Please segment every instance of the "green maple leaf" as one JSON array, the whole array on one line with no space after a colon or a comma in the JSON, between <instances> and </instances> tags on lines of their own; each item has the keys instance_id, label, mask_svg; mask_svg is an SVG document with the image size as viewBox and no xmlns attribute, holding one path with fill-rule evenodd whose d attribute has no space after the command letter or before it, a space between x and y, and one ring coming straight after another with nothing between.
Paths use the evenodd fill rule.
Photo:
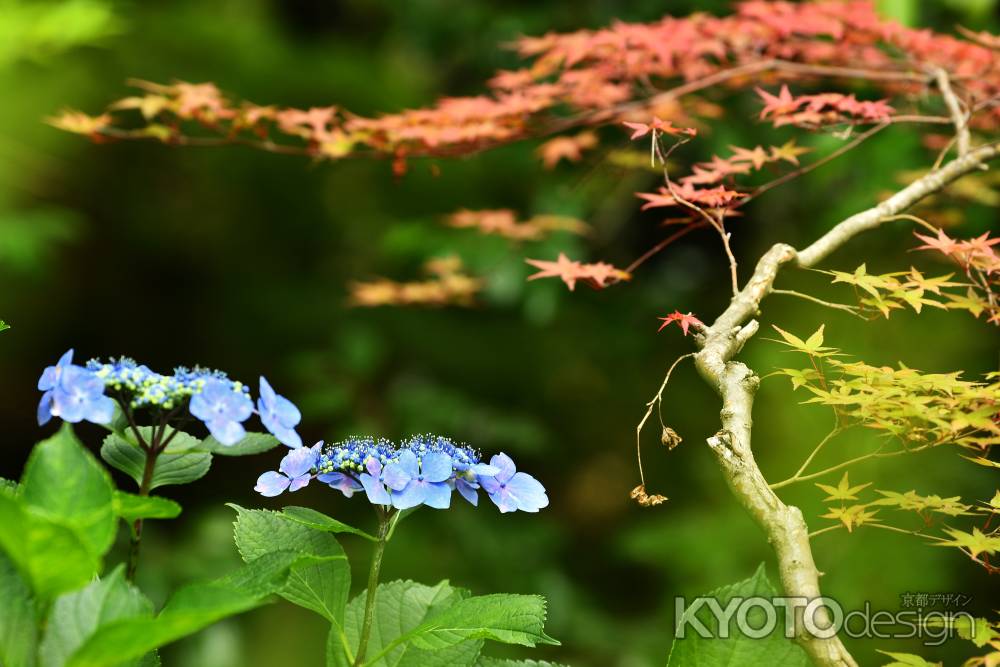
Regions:
<instances>
[{"instance_id":1,"label":"green maple leaf","mask_svg":"<svg viewBox=\"0 0 1000 667\"><path fill-rule=\"evenodd\" d=\"M849 473L846 471L836 487L824 484L816 483L816 486L828 494L824 501L845 500L857 500L857 493L871 485L867 483L852 487L849 482Z\"/></svg>"},{"instance_id":2,"label":"green maple leaf","mask_svg":"<svg viewBox=\"0 0 1000 667\"><path fill-rule=\"evenodd\" d=\"M938 542L935 546L952 546L967 550L974 559L981 553L994 556L1000 548L1000 535L986 535L977 527L973 527L971 534L956 529L946 528L945 531L954 539Z\"/></svg>"}]
</instances>

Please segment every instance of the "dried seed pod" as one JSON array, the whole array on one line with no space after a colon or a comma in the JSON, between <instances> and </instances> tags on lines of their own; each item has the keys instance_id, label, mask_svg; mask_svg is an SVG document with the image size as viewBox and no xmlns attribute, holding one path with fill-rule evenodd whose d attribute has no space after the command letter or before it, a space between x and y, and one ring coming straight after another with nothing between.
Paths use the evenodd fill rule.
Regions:
<instances>
[{"instance_id":1,"label":"dried seed pod","mask_svg":"<svg viewBox=\"0 0 1000 667\"><path fill-rule=\"evenodd\" d=\"M647 494L644 484L640 484L630 492L630 498L636 501L641 506L646 507L650 507L658 505L669 499L665 496L659 495L651 495Z\"/></svg>"},{"instance_id":2,"label":"dried seed pod","mask_svg":"<svg viewBox=\"0 0 1000 667\"><path fill-rule=\"evenodd\" d=\"M682 438L671 428L664 426L661 435L661 443L671 450L677 446L682 442Z\"/></svg>"}]
</instances>

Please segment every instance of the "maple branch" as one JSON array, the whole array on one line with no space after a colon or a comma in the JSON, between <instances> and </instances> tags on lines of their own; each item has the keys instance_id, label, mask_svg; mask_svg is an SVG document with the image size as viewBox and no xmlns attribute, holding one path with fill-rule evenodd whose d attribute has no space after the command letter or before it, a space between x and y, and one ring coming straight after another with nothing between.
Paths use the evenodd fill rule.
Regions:
<instances>
[{"instance_id":1,"label":"maple branch","mask_svg":"<svg viewBox=\"0 0 1000 667\"><path fill-rule=\"evenodd\" d=\"M979 147L918 179L876 206L854 215L839 223L812 244L797 253L797 264L802 267L812 267L859 233L875 228L904 211L923 198L940 190L960 177L980 168L982 164L1000 155L1000 142ZM785 261L794 259L794 254Z\"/></svg>"},{"instance_id":2,"label":"maple branch","mask_svg":"<svg viewBox=\"0 0 1000 667\"><path fill-rule=\"evenodd\" d=\"M801 470L791 477L782 481L769 485L772 490L784 487L799 482L815 479L837 471L863 461L875 458L884 458L919 452L934 445L924 445L924 446L908 449L902 449L884 453L879 450L855 457L816 472L805 475L801 474L809 461L808 459Z\"/></svg>"},{"instance_id":3,"label":"maple branch","mask_svg":"<svg viewBox=\"0 0 1000 667\"><path fill-rule=\"evenodd\" d=\"M796 169L760 186L753 192L738 202L736 206L741 207L750 201L759 197L764 193L789 181L806 174L832 161L855 148L872 136L889 126L889 122L884 122L863 132L850 141L824 157L811 163Z\"/></svg>"},{"instance_id":4,"label":"maple branch","mask_svg":"<svg viewBox=\"0 0 1000 667\"><path fill-rule=\"evenodd\" d=\"M971 148L971 135L968 125L968 115L963 111L961 102L953 91L947 71L938 67L935 71L935 81L956 128L956 139L959 156L965 156Z\"/></svg>"},{"instance_id":5,"label":"maple branch","mask_svg":"<svg viewBox=\"0 0 1000 667\"><path fill-rule=\"evenodd\" d=\"M859 313L859 308L843 304L826 301L810 295L792 290L776 289L771 290L771 294L779 294L796 297L802 299L830 308L844 311L862 319L867 319Z\"/></svg>"},{"instance_id":6,"label":"maple branch","mask_svg":"<svg viewBox=\"0 0 1000 667\"><path fill-rule=\"evenodd\" d=\"M703 221L689 224L659 242L635 260L623 270L627 273L633 273L639 266L674 242L678 240L690 232L699 229L705 228L709 225Z\"/></svg>"},{"instance_id":7,"label":"maple branch","mask_svg":"<svg viewBox=\"0 0 1000 667\"><path fill-rule=\"evenodd\" d=\"M732 360L758 329L757 315L762 302L773 290L773 283L785 263L807 268L814 266L860 233L873 229L904 212L915 203L997 156L1000 151L1000 144L991 144L976 149L923 176L876 206L851 216L837 224L818 239L800 251L787 244L777 243L760 258L751 277L715 322L695 337L700 350L695 356L696 366L703 377L721 396L721 429L707 440L733 493L767 535L777 557L782 585L787 597L820 598L819 576L810 545L808 528L800 509L782 501L768 483L757 464L751 446L753 401L760 379L745 363ZM795 638L815 664L825 667L856 667L856 662L837 636L820 639L808 633L803 624L801 609L795 609ZM819 619L822 628L830 619Z\"/></svg>"}]
</instances>

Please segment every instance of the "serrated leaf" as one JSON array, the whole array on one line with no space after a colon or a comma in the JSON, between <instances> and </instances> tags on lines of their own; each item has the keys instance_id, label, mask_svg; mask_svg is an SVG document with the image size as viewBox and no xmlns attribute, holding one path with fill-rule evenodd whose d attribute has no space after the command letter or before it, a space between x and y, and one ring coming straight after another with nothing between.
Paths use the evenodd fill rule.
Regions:
<instances>
[{"instance_id":1,"label":"serrated leaf","mask_svg":"<svg viewBox=\"0 0 1000 667\"><path fill-rule=\"evenodd\" d=\"M37 627L37 612L35 600L28 584L21 576L14 563L0 550L0 664L10 667L34 667L36 663Z\"/></svg>"},{"instance_id":2,"label":"serrated leaf","mask_svg":"<svg viewBox=\"0 0 1000 667\"><path fill-rule=\"evenodd\" d=\"M849 482L849 475L846 471L836 487L824 484L816 483L816 486L828 494L824 501L848 500L857 500L856 494L870 485L870 482L852 487Z\"/></svg>"},{"instance_id":3,"label":"serrated leaf","mask_svg":"<svg viewBox=\"0 0 1000 667\"><path fill-rule=\"evenodd\" d=\"M40 646L39 654L41 667L63 667L70 656L100 627L117 620L152 616L153 610L152 603L136 588L126 581L123 567L119 566L102 580L95 581L82 589L61 595L55 602L48 618L46 632ZM123 667L137 667L141 662L136 659L121 663Z\"/></svg>"},{"instance_id":4,"label":"serrated leaf","mask_svg":"<svg viewBox=\"0 0 1000 667\"><path fill-rule=\"evenodd\" d=\"M545 599L539 596L507 594L493 594L462 599L442 612L430 617L419 626L405 635L405 640L419 648L438 650L471 639L487 639L495 641L532 647L539 643L559 645L558 641L545 634L544 625L546 614Z\"/></svg>"},{"instance_id":5,"label":"serrated leaf","mask_svg":"<svg viewBox=\"0 0 1000 667\"><path fill-rule=\"evenodd\" d=\"M675 638L668 659L668 667L700 667L722 665L780 665L784 667L808 667L811 663L803 650L784 636L785 621L783 608L775 609L777 616L774 633L760 639L747 637L738 628L735 612L730 620L727 637L722 639L718 619L704 606L698 608L692 607L685 613L692 613L693 619L701 623L711 636L706 639L694 630L694 623L687 627L684 638ZM762 563L751 578L711 591L708 596L716 599L724 610L731 599L755 597L771 598L778 594L768 580ZM764 624L764 611L758 608L749 609L747 620L751 628L761 628Z\"/></svg>"},{"instance_id":6,"label":"serrated leaf","mask_svg":"<svg viewBox=\"0 0 1000 667\"><path fill-rule=\"evenodd\" d=\"M212 454L207 452L189 451L193 446L179 434L176 449L173 441L158 457L155 464L150 490L163 486L174 484L185 484L201 478L207 473L211 465ZM137 446L113 433L106 437L101 448L101 456L110 465L132 477L137 484L141 484L147 454Z\"/></svg>"},{"instance_id":7,"label":"serrated leaf","mask_svg":"<svg viewBox=\"0 0 1000 667\"><path fill-rule=\"evenodd\" d=\"M294 506L289 506L282 509L282 514L296 523L300 523L316 530L334 533L350 533L364 538L371 541L377 541L376 537L366 532L339 521L322 513L309 508Z\"/></svg>"},{"instance_id":8,"label":"serrated leaf","mask_svg":"<svg viewBox=\"0 0 1000 667\"><path fill-rule=\"evenodd\" d=\"M318 561L291 551L281 551L267 554L261 558L246 564L235 573L214 581L186 586L175 593L156 617L118 620L101 626L67 661L67 667L116 667L124 661L139 658L153 650L196 632L224 618L247 611L263 604L268 596L286 585L288 572L299 563Z\"/></svg>"},{"instance_id":9,"label":"serrated leaf","mask_svg":"<svg viewBox=\"0 0 1000 667\"><path fill-rule=\"evenodd\" d=\"M142 496L115 490L114 497L114 510L116 515L129 522L139 519L173 519L180 515L182 508L178 503L165 498L153 496Z\"/></svg>"},{"instance_id":10,"label":"serrated leaf","mask_svg":"<svg viewBox=\"0 0 1000 667\"><path fill-rule=\"evenodd\" d=\"M94 556L100 558L110 547L117 531L112 502L114 487L107 472L76 438L69 424L65 424L54 436L37 444L32 451L27 462L20 487L21 503L35 514L76 531Z\"/></svg>"},{"instance_id":11,"label":"serrated leaf","mask_svg":"<svg viewBox=\"0 0 1000 667\"><path fill-rule=\"evenodd\" d=\"M316 612L337 626L342 626L350 587L350 567L343 549L332 534L292 520L282 514L266 510L250 510L230 504L237 512L234 535L237 547L244 560L248 562L267 554L280 550L291 550L303 555L322 557L325 561L320 565L307 565L293 569L284 588L278 593L292 603Z\"/></svg>"},{"instance_id":12,"label":"serrated leaf","mask_svg":"<svg viewBox=\"0 0 1000 667\"><path fill-rule=\"evenodd\" d=\"M483 644L482 640L468 640L441 650L428 651L407 643L398 643L402 636L421 624L427 617L441 612L467 596L467 591L453 588L445 580L434 586L428 586L409 581L394 581L378 586L374 620L366 655L366 664L370 667L450 667L454 665L470 665L474 663ZM328 665L336 667L349 667L343 643L348 645L352 653L356 652L363 622L366 591L351 600L346 610L343 637L331 632L327 646Z\"/></svg>"},{"instance_id":13,"label":"serrated leaf","mask_svg":"<svg viewBox=\"0 0 1000 667\"><path fill-rule=\"evenodd\" d=\"M200 451L204 451L214 454L226 456L241 456L258 454L269 451L281 444L279 440L271 434L263 433L247 433L245 437L231 446L224 445L211 436L202 441L196 448Z\"/></svg>"},{"instance_id":14,"label":"serrated leaf","mask_svg":"<svg viewBox=\"0 0 1000 667\"><path fill-rule=\"evenodd\" d=\"M935 546L950 546L967 550L974 559L981 553L993 555L1000 551L1000 536L984 534L978 527L973 527L971 533L951 528L944 528L945 532L951 536L952 540L943 540L932 544Z\"/></svg>"}]
</instances>

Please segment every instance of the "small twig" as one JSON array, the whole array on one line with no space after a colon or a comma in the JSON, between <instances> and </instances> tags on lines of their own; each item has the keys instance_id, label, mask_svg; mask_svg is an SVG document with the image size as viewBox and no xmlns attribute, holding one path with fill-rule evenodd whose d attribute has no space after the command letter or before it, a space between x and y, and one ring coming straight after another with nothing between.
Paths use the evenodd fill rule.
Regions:
<instances>
[{"instance_id":1,"label":"small twig","mask_svg":"<svg viewBox=\"0 0 1000 667\"><path fill-rule=\"evenodd\" d=\"M829 302L810 295L792 290L776 289L772 289L772 294L780 294L797 297L830 308L848 312L853 315L862 319L867 319L861 315L858 308L844 304Z\"/></svg>"},{"instance_id":2,"label":"small twig","mask_svg":"<svg viewBox=\"0 0 1000 667\"><path fill-rule=\"evenodd\" d=\"M821 440L801 465L800 467L793 476L793 478L798 477L805 471L824 446L843 430L839 427L835 427Z\"/></svg>"},{"instance_id":3,"label":"small twig","mask_svg":"<svg viewBox=\"0 0 1000 667\"><path fill-rule=\"evenodd\" d=\"M739 293L738 270L737 262L730 245L730 235L725 229L722 219L710 214L700 207L682 197L675 188L669 176L666 161L670 154L680 143L676 144L664 155L661 151L658 143L654 137L653 146L657 156L663 165L663 172L666 185L675 201L687 208L696 212L719 234L729 263L732 293L735 297Z\"/></svg>"},{"instance_id":4,"label":"small twig","mask_svg":"<svg viewBox=\"0 0 1000 667\"><path fill-rule=\"evenodd\" d=\"M956 140L959 157L965 156L971 148L971 134L968 127L969 116L963 111L961 102L953 91L948 73L942 68L937 68L934 73L937 86L947 107L956 130Z\"/></svg>"},{"instance_id":5,"label":"small twig","mask_svg":"<svg viewBox=\"0 0 1000 667\"><path fill-rule=\"evenodd\" d=\"M799 482L812 480L840 470L863 461L875 458L885 458L914 453L927 449L934 445L923 445L923 446L910 449L902 449L883 453L880 448L874 452L858 456L848 460L808 475L800 475L801 471L789 478L776 483L770 484L769 487L774 490Z\"/></svg>"},{"instance_id":6,"label":"small twig","mask_svg":"<svg viewBox=\"0 0 1000 667\"><path fill-rule=\"evenodd\" d=\"M740 207L771 189L812 171L830 162L856 147L875 134L889 126L889 122L884 122L871 128L860 134L851 141L824 157L816 161L790 172L759 187L752 193L741 200L736 206Z\"/></svg>"},{"instance_id":7,"label":"small twig","mask_svg":"<svg viewBox=\"0 0 1000 667\"><path fill-rule=\"evenodd\" d=\"M707 225L704 221L691 223L664 239L648 250L626 267L624 271L630 274L634 272L639 266L674 242L678 240L690 232L699 229L707 227Z\"/></svg>"},{"instance_id":8,"label":"small twig","mask_svg":"<svg viewBox=\"0 0 1000 667\"><path fill-rule=\"evenodd\" d=\"M669 368L663 381L659 389L653 399L647 403L647 409L645 414L639 423L636 428L637 443L637 458L640 475L640 480L643 486L645 486L644 472L641 457L641 433L644 426L647 421L652 414L653 406L659 404L662 400L662 395L668 383L672 373L679 363L686 358L693 357L696 353L688 353L676 359Z\"/></svg>"}]
</instances>

